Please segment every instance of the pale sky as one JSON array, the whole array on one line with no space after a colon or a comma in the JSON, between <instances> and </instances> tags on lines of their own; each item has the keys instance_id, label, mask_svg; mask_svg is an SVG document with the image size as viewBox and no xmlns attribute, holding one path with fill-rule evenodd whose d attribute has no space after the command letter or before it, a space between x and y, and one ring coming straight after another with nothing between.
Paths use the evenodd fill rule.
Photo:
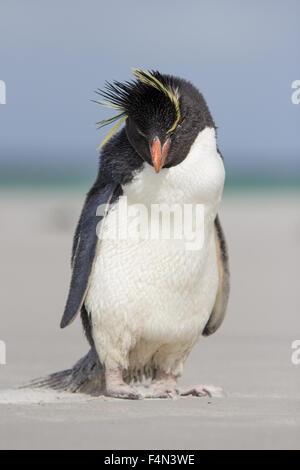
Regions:
<instances>
[{"instance_id":1,"label":"pale sky","mask_svg":"<svg viewBox=\"0 0 300 470\"><path fill-rule=\"evenodd\" d=\"M0 79L6 83L6 105L0 104L0 159L7 164L19 166L57 167L71 165L75 168L90 168L97 160L96 148L107 130L97 131L93 124L109 115L110 111L99 107L90 100L95 98L93 90L103 86L105 80L130 80L132 66L178 75L193 82L204 95L218 127L218 143L229 169L253 169L260 171L293 171L300 168L300 105L291 104L292 82L300 78L300 0L221 0L191 1L164 0L140 1L132 0L111 2L100 0L70 1L7 0L0 3Z\"/></svg>"}]
</instances>

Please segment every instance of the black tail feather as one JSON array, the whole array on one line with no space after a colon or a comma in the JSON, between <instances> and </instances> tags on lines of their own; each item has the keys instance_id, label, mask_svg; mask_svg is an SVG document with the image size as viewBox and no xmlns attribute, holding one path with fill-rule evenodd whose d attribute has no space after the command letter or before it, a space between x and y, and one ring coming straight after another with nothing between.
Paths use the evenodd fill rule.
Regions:
<instances>
[{"instance_id":1,"label":"black tail feather","mask_svg":"<svg viewBox=\"0 0 300 470\"><path fill-rule=\"evenodd\" d=\"M35 379L23 385L19 388L48 388L60 391L66 391L74 393L86 393L92 395L102 395L105 389L104 372L103 366L100 363L96 351L92 347L89 352L74 365L73 368L53 373L45 377Z\"/></svg>"}]
</instances>

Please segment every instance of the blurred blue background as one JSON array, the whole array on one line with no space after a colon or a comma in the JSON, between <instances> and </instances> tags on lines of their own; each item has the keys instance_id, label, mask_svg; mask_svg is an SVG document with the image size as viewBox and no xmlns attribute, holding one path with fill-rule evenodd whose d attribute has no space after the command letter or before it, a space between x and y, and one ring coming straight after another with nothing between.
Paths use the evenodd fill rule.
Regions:
<instances>
[{"instance_id":1,"label":"blurred blue background","mask_svg":"<svg viewBox=\"0 0 300 470\"><path fill-rule=\"evenodd\" d=\"M227 170L227 183L242 182L269 184L275 182L294 186L298 184L300 171L300 105L291 104L292 82L300 78L300 4L299 0L262 0L248 1L230 0L182 1L172 0L147 2L134 0L111 2L102 0L64 1L12 0L0 3L0 79L5 81L7 89L7 103L0 106L0 169L2 184L37 185L58 184L65 185L92 181L96 172L98 158L96 149L108 129L99 132L93 124L111 113L93 103L95 89L103 86L105 80L126 80L131 78L131 66L150 69L181 76L193 82L205 96L218 128L218 142L225 159Z\"/></svg>"}]
</instances>

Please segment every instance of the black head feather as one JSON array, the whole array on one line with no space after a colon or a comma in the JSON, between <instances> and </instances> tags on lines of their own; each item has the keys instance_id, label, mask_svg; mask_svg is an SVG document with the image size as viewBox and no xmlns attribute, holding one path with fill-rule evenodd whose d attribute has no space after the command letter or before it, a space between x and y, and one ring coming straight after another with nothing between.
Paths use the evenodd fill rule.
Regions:
<instances>
[{"instance_id":1,"label":"black head feather","mask_svg":"<svg viewBox=\"0 0 300 470\"><path fill-rule=\"evenodd\" d=\"M162 143L168 136L172 141L165 167L175 165L184 159L198 133L206 127L215 127L214 122L204 99L200 92L189 82L174 76L162 74L157 71L144 72L134 68L135 79L131 81L119 82L120 81L106 82L103 90L98 89L97 93L105 100L97 103L119 110L118 115L98 123L100 127L122 118L123 123L126 119L126 129L128 140L144 160L151 162L149 151L149 143L155 135L159 137ZM104 144L117 129L117 124L104 141Z\"/></svg>"}]
</instances>

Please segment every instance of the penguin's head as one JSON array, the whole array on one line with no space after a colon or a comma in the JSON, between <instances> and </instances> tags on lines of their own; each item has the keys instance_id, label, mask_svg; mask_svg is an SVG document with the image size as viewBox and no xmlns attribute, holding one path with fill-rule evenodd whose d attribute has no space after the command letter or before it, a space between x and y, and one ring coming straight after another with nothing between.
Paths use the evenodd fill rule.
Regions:
<instances>
[{"instance_id":1,"label":"penguin's head","mask_svg":"<svg viewBox=\"0 0 300 470\"><path fill-rule=\"evenodd\" d=\"M101 127L114 121L119 120L103 142L100 147L101 148L122 123L126 121L126 131L128 140L142 159L152 165L157 173L163 168L169 168L182 162L189 152L190 148L200 131L207 127L215 127L214 122L204 99L200 92L190 83L182 79L173 76L160 74L158 71L144 72L140 70L133 69L136 80L131 82L120 82L106 83L106 91L97 91L107 102L96 102L117 109L121 112L112 118L96 123Z\"/></svg>"}]
</instances>

